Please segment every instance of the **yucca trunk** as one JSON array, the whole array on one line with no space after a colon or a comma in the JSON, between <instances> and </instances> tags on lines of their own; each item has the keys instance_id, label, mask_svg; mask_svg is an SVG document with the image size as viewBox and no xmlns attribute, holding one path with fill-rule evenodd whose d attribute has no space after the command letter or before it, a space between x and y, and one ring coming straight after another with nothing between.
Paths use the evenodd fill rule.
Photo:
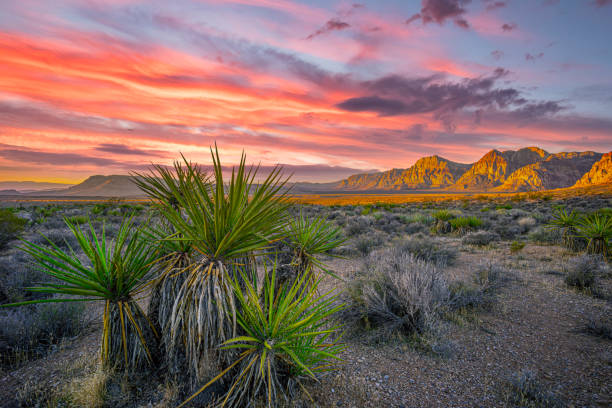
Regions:
<instances>
[{"instance_id":1,"label":"yucca trunk","mask_svg":"<svg viewBox=\"0 0 612 408\"><path fill-rule=\"evenodd\" d=\"M153 285L148 310L148 316L158 332L163 333L167 326L171 316L173 306L179 291L186 278L185 269L190 263L190 257L186 254L177 253L169 256L166 261L160 265L160 276Z\"/></svg>"},{"instance_id":2,"label":"yucca trunk","mask_svg":"<svg viewBox=\"0 0 612 408\"><path fill-rule=\"evenodd\" d=\"M131 371L136 368L141 368L155 362L158 356L158 333L150 321L135 300L130 299L123 301L106 301L103 318L102 346L101 351L104 368L121 368Z\"/></svg>"},{"instance_id":3,"label":"yucca trunk","mask_svg":"<svg viewBox=\"0 0 612 408\"><path fill-rule=\"evenodd\" d=\"M609 246L605 238L598 237L590 239L586 248L586 252L589 254L601 254L604 258L608 258L611 254L610 253Z\"/></svg>"},{"instance_id":4,"label":"yucca trunk","mask_svg":"<svg viewBox=\"0 0 612 408\"><path fill-rule=\"evenodd\" d=\"M563 228L562 239L564 247L576 252L584 249L586 245L585 240L577 235L577 232L575 227L570 226Z\"/></svg>"},{"instance_id":5,"label":"yucca trunk","mask_svg":"<svg viewBox=\"0 0 612 408\"><path fill-rule=\"evenodd\" d=\"M236 335L236 302L230 279L231 268L223 262L204 260L189 266L184 269L181 285L174 301L165 333L165 343L168 349L168 360L172 371L179 372L185 369L193 385L202 380L215 375L221 367L227 366L233 356L226 351L219 353L218 346Z\"/></svg>"}]
</instances>

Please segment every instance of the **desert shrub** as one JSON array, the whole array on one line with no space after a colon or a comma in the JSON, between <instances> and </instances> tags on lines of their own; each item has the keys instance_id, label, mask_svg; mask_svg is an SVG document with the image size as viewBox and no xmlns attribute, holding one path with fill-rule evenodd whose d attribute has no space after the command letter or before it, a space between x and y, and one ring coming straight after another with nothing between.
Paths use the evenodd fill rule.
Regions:
<instances>
[{"instance_id":1,"label":"desert shrub","mask_svg":"<svg viewBox=\"0 0 612 408\"><path fill-rule=\"evenodd\" d=\"M377 339L386 339L395 334L407 336L422 334L433 328L437 315L446 304L448 299L448 288L442 275L433 264L423 261L408 253L403 252L395 248L374 252L366 262L364 277L355 281L351 290L351 304L349 312L353 317L357 317L365 326L374 329L373 337Z\"/></svg>"},{"instance_id":2,"label":"desert shrub","mask_svg":"<svg viewBox=\"0 0 612 408\"><path fill-rule=\"evenodd\" d=\"M457 231L458 233L462 233L479 228L483 223L482 219L472 216L466 217L459 217L451 219L449 222L453 230Z\"/></svg>"},{"instance_id":3,"label":"desert shrub","mask_svg":"<svg viewBox=\"0 0 612 408\"><path fill-rule=\"evenodd\" d=\"M435 211L432 213L432 217L440 221L448 221L456 217L454 213L450 211L445 209Z\"/></svg>"},{"instance_id":4,"label":"desert shrub","mask_svg":"<svg viewBox=\"0 0 612 408\"><path fill-rule=\"evenodd\" d=\"M522 232L524 233L528 231L532 228L537 224L537 221L532 217L522 217L518 219L517 223L521 229Z\"/></svg>"},{"instance_id":5,"label":"desert shrub","mask_svg":"<svg viewBox=\"0 0 612 408\"><path fill-rule=\"evenodd\" d=\"M295 389L304 378L316 379L318 374L325 371L340 358L336 355L344 348L338 342L336 333L340 327L331 324L331 316L342 310L343 305L336 302L337 295L332 291L318 295L319 278L311 282L311 273L301 273L290 287L276 285L274 271L270 274L266 273L263 284L246 276L242 277L242 283L232 282L238 305L236 319L242 331L239 335L224 342L221 346L221 350L236 350L240 352L229 366L183 403L180 408L227 373L232 372L231 384L227 393L219 398L230 407L248 406L261 399L265 400L268 407L276 406L281 402L288 402Z\"/></svg>"},{"instance_id":6,"label":"desert shrub","mask_svg":"<svg viewBox=\"0 0 612 408\"><path fill-rule=\"evenodd\" d=\"M0 209L0 249L2 249L12 240L16 239L23 231L28 221L15 215L11 210L7 209Z\"/></svg>"},{"instance_id":7,"label":"desert shrub","mask_svg":"<svg viewBox=\"0 0 612 408\"><path fill-rule=\"evenodd\" d=\"M525 242L514 240L516 241L512 241L510 245L510 252L514 254L520 252L525 246L526 245Z\"/></svg>"},{"instance_id":8,"label":"desert shrub","mask_svg":"<svg viewBox=\"0 0 612 408\"><path fill-rule=\"evenodd\" d=\"M407 224L416 223L420 223L425 225L429 225L434 221L434 217L431 216L426 214L420 213L411 213L413 214L404 215L400 216L400 220L404 223Z\"/></svg>"},{"instance_id":9,"label":"desert shrub","mask_svg":"<svg viewBox=\"0 0 612 408\"><path fill-rule=\"evenodd\" d=\"M369 230L372 223L372 218L370 217L361 216L352 218L348 223L344 233L348 236L354 236L362 234Z\"/></svg>"},{"instance_id":10,"label":"desert shrub","mask_svg":"<svg viewBox=\"0 0 612 408\"><path fill-rule=\"evenodd\" d=\"M565 406L565 404L559 395L545 387L538 379L536 373L530 370L523 370L512 375L507 381L503 388L503 398L508 405L529 408L560 408Z\"/></svg>"},{"instance_id":11,"label":"desert shrub","mask_svg":"<svg viewBox=\"0 0 612 408\"><path fill-rule=\"evenodd\" d=\"M596 317L592 316L588 318L585 325L582 329L582 332L595 336L610 340L612 340L612 319L609 315L607 316L600 316Z\"/></svg>"},{"instance_id":12,"label":"desert shrub","mask_svg":"<svg viewBox=\"0 0 612 408\"><path fill-rule=\"evenodd\" d=\"M448 265L452 265L456 260L457 256L457 251L453 248L449 247L434 239L424 235L418 234L403 241L396 246L397 250L414 255L417 259L432 263L440 267L444 267Z\"/></svg>"},{"instance_id":13,"label":"desert shrub","mask_svg":"<svg viewBox=\"0 0 612 408\"><path fill-rule=\"evenodd\" d=\"M548 228L560 231L562 238L563 246L571 250L576 251L584 249L586 246L586 240L583 238L578 236L576 228L579 220L579 215L574 211L567 212L564 208L560 207L553 208L552 217L547 227Z\"/></svg>"},{"instance_id":14,"label":"desert shrub","mask_svg":"<svg viewBox=\"0 0 612 408\"><path fill-rule=\"evenodd\" d=\"M42 244L48 244L47 240L51 241L55 245L64 249L72 248L73 249L77 249L78 245L78 241L70 229L66 228L64 222L64 228L58 229L52 229L47 231L46 233L41 231L41 236L37 239L37 243L39 242Z\"/></svg>"},{"instance_id":15,"label":"desert shrub","mask_svg":"<svg viewBox=\"0 0 612 408\"><path fill-rule=\"evenodd\" d=\"M369 254L373 250L381 246L384 242L384 236L379 233L371 233L365 234L359 236L353 240L353 244L355 248L361 255L365 256Z\"/></svg>"},{"instance_id":16,"label":"desert shrub","mask_svg":"<svg viewBox=\"0 0 612 408\"><path fill-rule=\"evenodd\" d=\"M500 204L495 207L496 210L510 210L512 209L512 205L508 203L504 204Z\"/></svg>"},{"instance_id":17,"label":"desert shrub","mask_svg":"<svg viewBox=\"0 0 612 408\"><path fill-rule=\"evenodd\" d=\"M54 345L59 343L62 339L73 337L81 333L86 324L84 313L85 309L82 304L72 303L55 304L49 303L29 306L25 308L0 310L0 365L13 367L30 359L42 356Z\"/></svg>"},{"instance_id":18,"label":"desert shrub","mask_svg":"<svg viewBox=\"0 0 612 408\"><path fill-rule=\"evenodd\" d=\"M405 232L408 234L415 234L417 233L426 231L426 225L423 224L418 222L413 222L408 224L405 228Z\"/></svg>"},{"instance_id":19,"label":"desert shrub","mask_svg":"<svg viewBox=\"0 0 612 408\"><path fill-rule=\"evenodd\" d=\"M565 281L568 286L583 290L592 288L595 285L596 281L603 270L601 257L592 255L585 254L570 258L564 266L564 269L566 274Z\"/></svg>"},{"instance_id":20,"label":"desert shrub","mask_svg":"<svg viewBox=\"0 0 612 408\"><path fill-rule=\"evenodd\" d=\"M477 232L470 233L463 237L462 243L466 245L471 245L484 246L489 244L494 241L499 241L501 237L497 233L489 231L479 231Z\"/></svg>"},{"instance_id":21,"label":"desert shrub","mask_svg":"<svg viewBox=\"0 0 612 408\"><path fill-rule=\"evenodd\" d=\"M529 241L535 242L551 244L556 244L562 242L562 235L558 229L553 229L547 228L540 226L529 232L528 237Z\"/></svg>"},{"instance_id":22,"label":"desert shrub","mask_svg":"<svg viewBox=\"0 0 612 408\"><path fill-rule=\"evenodd\" d=\"M503 285L513 278L513 274L509 271L497 264L489 261L484 261L474 265L472 273L472 282L466 282L462 281L452 282L449 286L450 295L448 304L451 311L464 311L468 309L475 309L480 308L485 309L491 306L494 302L496 297Z\"/></svg>"}]
</instances>

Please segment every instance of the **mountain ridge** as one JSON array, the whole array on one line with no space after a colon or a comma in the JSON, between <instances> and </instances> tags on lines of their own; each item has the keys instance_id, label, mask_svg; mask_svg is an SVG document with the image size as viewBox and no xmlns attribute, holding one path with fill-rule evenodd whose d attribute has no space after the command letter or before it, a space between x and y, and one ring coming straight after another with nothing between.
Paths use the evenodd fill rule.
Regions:
<instances>
[{"instance_id":1,"label":"mountain ridge","mask_svg":"<svg viewBox=\"0 0 612 408\"><path fill-rule=\"evenodd\" d=\"M521 149L504 151L492 149L474 163L458 163L437 155L422 157L409 167L377 172L355 174L337 182L325 183L298 182L290 183L292 194L376 192L438 191L445 192L512 192L535 191L606 184L612 184L612 151L604 154L591 151L550 153L537 147L527 147ZM115 197L144 197L144 195L131 180L133 176L123 175L93 175L81 183L66 188L24 193L17 191L18 196ZM14 189L7 188L0 195L12 195Z\"/></svg>"}]
</instances>

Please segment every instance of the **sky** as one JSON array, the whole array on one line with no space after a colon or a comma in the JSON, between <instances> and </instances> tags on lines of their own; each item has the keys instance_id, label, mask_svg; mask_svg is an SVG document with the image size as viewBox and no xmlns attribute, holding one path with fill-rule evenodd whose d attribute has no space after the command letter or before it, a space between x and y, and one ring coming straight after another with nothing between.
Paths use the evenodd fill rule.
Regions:
<instances>
[{"instance_id":1,"label":"sky","mask_svg":"<svg viewBox=\"0 0 612 408\"><path fill-rule=\"evenodd\" d=\"M191 0L1 0L0 5L0 180L20 180L77 182L93 174L121 174L145 170L150 163L169 164L182 153L193 162L210 163L210 145L218 144L223 164L237 163L245 150L248 162L284 166L296 181L334 181L358 172L410 167L419 157L436 154L457 162L473 162L489 150L539 146L551 152L593 150L612 151L612 0L391 0L387 1Z\"/></svg>"}]
</instances>

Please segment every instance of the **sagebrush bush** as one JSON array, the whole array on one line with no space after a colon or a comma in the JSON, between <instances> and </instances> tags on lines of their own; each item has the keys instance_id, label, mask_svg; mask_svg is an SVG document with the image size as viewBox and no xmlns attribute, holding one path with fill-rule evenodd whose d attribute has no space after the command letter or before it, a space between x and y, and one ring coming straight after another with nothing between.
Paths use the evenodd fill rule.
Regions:
<instances>
[{"instance_id":1,"label":"sagebrush bush","mask_svg":"<svg viewBox=\"0 0 612 408\"><path fill-rule=\"evenodd\" d=\"M19 236L23 231L28 221L24 219L17 216L9 209L0 209L0 249L2 249L11 241L19 237Z\"/></svg>"},{"instance_id":2,"label":"sagebrush bush","mask_svg":"<svg viewBox=\"0 0 612 408\"><path fill-rule=\"evenodd\" d=\"M353 240L353 244L355 248L361 255L365 256L369 254L373 250L381 246L384 242L384 238L382 234L378 233L370 233L368 234L364 234L359 236Z\"/></svg>"},{"instance_id":3,"label":"sagebrush bush","mask_svg":"<svg viewBox=\"0 0 612 408\"><path fill-rule=\"evenodd\" d=\"M349 313L358 318L366 325L374 329L373 336L378 339L386 339L395 334L406 335L422 334L433 328L440 310L447 304L449 292L446 282L435 266L397 248L391 248L371 254L366 263L363 279L357 280L351 290L352 302Z\"/></svg>"},{"instance_id":4,"label":"sagebrush bush","mask_svg":"<svg viewBox=\"0 0 612 408\"><path fill-rule=\"evenodd\" d=\"M557 244L562 242L562 236L559 230L555 229L547 228L540 226L530 231L527 237L530 241L534 242L552 244Z\"/></svg>"},{"instance_id":5,"label":"sagebrush bush","mask_svg":"<svg viewBox=\"0 0 612 408\"><path fill-rule=\"evenodd\" d=\"M42 304L32 305L25 308L0 310L0 364L4 366L15 366L31 358L43 356L51 346L59 343L62 339L76 336L81 333L87 323L85 317L85 308L82 304L72 303Z\"/></svg>"},{"instance_id":6,"label":"sagebrush bush","mask_svg":"<svg viewBox=\"0 0 612 408\"><path fill-rule=\"evenodd\" d=\"M467 309L486 308L490 307L494 302L497 295L501 287L514 277L512 273L496 263L488 261L483 261L473 266L472 272L473 277L471 282L456 281L450 284L449 289L450 295L448 304L451 311L459 311Z\"/></svg>"},{"instance_id":7,"label":"sagebrush bush","mask_svg":"<svg viewBox=\"0 0 612 408\"><path fill-rule=\"evenodd\" d=\"M484 246L489 244L492 242L501 240L499 234L489 231L479 231L477 232L469 233L462 238L462 243L466 245L471 245Z\"/></svg>"},{"instance_id":8,"label":"sagebrush bush","mask_svg":"<svg viewBox=\"0 0 612 408\"><path fill-rule=\"evenodd\" d=\"M400 242L396 247L400 251L414 255L418 259L433 263L439 267L444 267L448 265L452 265L455 261L457 257L457 250L432 238L429 237L422 234L418 234Z\"/></svg>"},{"instance_id":9,"label":"sagebrush bush","mask_svg":"<svg viewBox=\"0 0 612 408\"><path fill-rule=\"evenodd\" d=\"M592 288L602 271L602 258L599 256L584 254L569 259L564 267L566 274L565 281L568 286L583 290Z\"/></svg>"},{"instance_id":10,"label":"sagebrush bush","mask_svg":"<svg viewBox=\"0 0 612 408\"><path fill-rule=\"evenodd\" d=\"M512 406L531 408L560 408L566 406L560 396L543 385L539 380L536 373L530 370L523 370L514 374L508 379L503 391L503 398Z\"/></svg>"}]
</instances>

